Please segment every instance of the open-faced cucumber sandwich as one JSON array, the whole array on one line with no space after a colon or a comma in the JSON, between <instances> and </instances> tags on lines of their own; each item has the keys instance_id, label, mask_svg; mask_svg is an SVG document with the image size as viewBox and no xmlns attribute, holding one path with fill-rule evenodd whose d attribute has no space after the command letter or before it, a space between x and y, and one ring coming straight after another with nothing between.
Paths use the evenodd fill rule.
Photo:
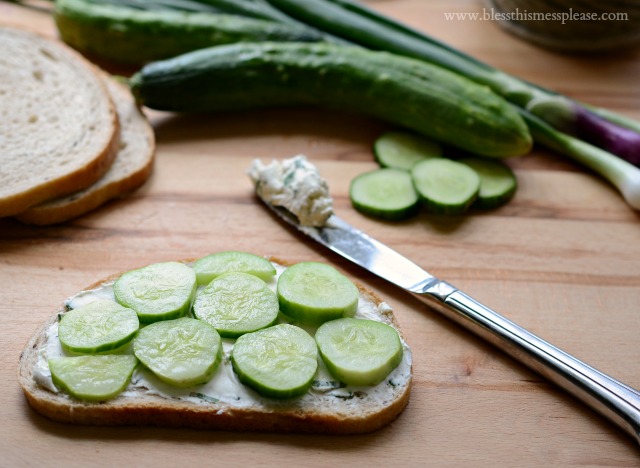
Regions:
<instances>
[{"instance_id":1,"label":"open-faced cucumber sandwich","mask_svg":"<svg viewBox=\"0 0 640 468\"><path fill-rule=\"evenodd\" d=\"M31 338L20 357L19 381L31 406L43 415L58 422L101 425L146 425L231 430L349 434L371 432L393 421L408 404L412 374L411 353L389 305L325 263L307 262L293 264L244 252L223 251L192 261L158 263L107 278L72 296Z\"/></svg>"}]
</instances>

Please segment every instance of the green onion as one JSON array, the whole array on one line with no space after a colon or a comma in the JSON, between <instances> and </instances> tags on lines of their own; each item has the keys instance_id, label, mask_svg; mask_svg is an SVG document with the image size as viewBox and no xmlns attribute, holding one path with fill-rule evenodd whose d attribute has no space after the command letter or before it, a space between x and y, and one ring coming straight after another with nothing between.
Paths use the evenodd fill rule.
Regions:
<instances>
[{"instance_id":1,"label":"green onion","mask_svg":"<svg viewBox=\"0 0 640 468\"><path fill-rule=\"evenodd\" d=\"M636 210L640 210L640 169L626 161L610 153L588 143L558 131L539 118L524 110L518 109L529 127L533 137L538 142L584 165L600 175L617 188L628 204Z\"/></svg>"}]
</instances>

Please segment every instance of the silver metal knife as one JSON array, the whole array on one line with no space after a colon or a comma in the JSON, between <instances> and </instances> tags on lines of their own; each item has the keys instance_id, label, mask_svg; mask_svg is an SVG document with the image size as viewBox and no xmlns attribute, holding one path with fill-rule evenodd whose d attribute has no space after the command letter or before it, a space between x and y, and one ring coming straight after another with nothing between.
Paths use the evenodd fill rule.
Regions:
<instances>
[{"instance_id":1,"label":"silver metal knife","mask_svg":"<svg viewBox=\"0 0 640 468\"><path fill-rule=\"evenodd\" d=\"M282 219L321 244L378 276L423 299L438 311L486 340L578 398L619 426L640 442L640 392L604 374L524 329L485 306L450 284L435 277L408 259L359 230L349 225L334 214L328 220L325 226L317 228L300 225L296 216L283 208L263 202Z\"/></svg>"}]
</instances>

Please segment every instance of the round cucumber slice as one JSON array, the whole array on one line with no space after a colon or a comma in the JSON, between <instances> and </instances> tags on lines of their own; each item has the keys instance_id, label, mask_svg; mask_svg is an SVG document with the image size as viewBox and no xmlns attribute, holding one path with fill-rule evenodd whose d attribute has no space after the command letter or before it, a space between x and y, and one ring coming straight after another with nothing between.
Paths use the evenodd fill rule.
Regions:
<instances>
[{"instance_id":1,"label":"round cucumber slice","mask_svg":"<svg viewBox=\"0 0 640 468\"><path fill-rule=\"evenodd\" d=\"M476 200L480 187L480 176L467 165L444 158L434 158L417 163L411 172L415 187L427 209L433 213L454 215L463 213Z\"/></svg>"},{"instance_id":2,"label":"round cucumber slice","mask_svg":"<svg viewBox=\"0 0 640 468\"><path fill-rule=\"evenodd\" d=\"M304 394L311 385L318 365L317 356L317 347L313 338L305 331L299 327L287 324L281 324L252 333L245 334L238 338L233 348L231 356L232 365L240 380L263 396L274 398L290 398Z\"/></svg>"},{"instance_id":3,"label":"round cucumber slice","mask_svg":"<svg viewBox=\"0 0 640 468\"><path fill-rule=\"evenodd\" d=\"M92 401L102 401L113 398L122 392L130 382L132 374L137 364L137 359L131 355L89 355L85 356L52 358L48 362L54 385L78 399Z\"/></svg>"},{"instance_id":4,"label":"round cucumber slice","mask_svg":"<svg viewBox=\"0 0 640 468\"><path fill-rule=\"evenodd\" d=\"M268 287L264 281L250 274L237 272L223 274L212 281L202 290L197 295L193 307L195 317L206 322L215 328L222 337L236 338L242 334L259 330L275 323L279 312L279 306L276 294Z\"/></svg>"},{"instance_id":5,"label":"round cucumber slice","mask_svg":"<svg viewBox=\"0 0 640 468\"><path fill-rule=\"evenodd\" d=\"M142 328L134 340L134 354L144 365L163 381L179 387L187 387L207 382L213 375L221 360L222 345L220 336L215 329L206 323L195 319L185 317L180 319L157 322Z\"/></svg>"},{"instance_id":6,"label":"round cucumber slice","mask_svg":"<svg viewBox=\"0 0 640 468\"><path fill-rule=\"evenodd\" d=\"M385 379L401 362L403 353L402 346L398 333L394 328L381 322L362 319L345 318L327 322L318 328L315 337L321 357L332 375L347 385L368 386L376 385Z\"/></svg>"},{"instance_id":7,"label":"round cucumber slice","mask_svg":"<svg viewBox=\"0 0 640 468\"><path fill-rule=\"evenodd\" d=\"M491 160L473 157L475 158L466 158L459 161L471 167L480 177L480 188L478 197L474 203L478 208L485 209L495 208L504 204L510 200L515 194L517 187L517 180L515 175L511 168L499 160Z\"/></svg>"},{"instance_id":8,"label":"round cucumber slice","mask_svg":"<svg viewBox=\"0 0 640 468\"><path fill-rule=\"evenodd\" d=\"M71 310L63 315L59 323L58 337L63 348L69 351L79 353L95 353L113 350L122 346L130 341L139 328L139 322L136 312L109 300L100 299Z\"/></svg>"},{"instance_id":9,"label":"round cucumber slice","mask_svg":"<svg viewBox=\"0 0 640 468\"><path fill-rule=\"evenodd\" d=\"M399 169L385 168L387 169L379 169L359 175L351 183L349 192L351 201L354 208L363 213L383 219L394 220L402 220L416 213L419 200L409 173Z\"/></svg>"},{"instance_id":10,"label":"round cucumber slice","mask_svg":"<svg viewBox=\"0 0 640 468\"><path fill-rule=\"evenodd\" d=\"M197 279L199 285L207 284L217 277L228 272L241 272L251 274L260 278L265 281L268 281L275 276L276 270L270 261L262 257L249 253L233 251L225 251L206 256L196 261L193 266Z\"/></svg>"},{"instance_id":11,"label":"round cucumber slice","mask_svg":"<svg viewBox=\"0 0 640 468\"><path fill-rule=\"evenodd\" d=\"M374 143L374 153L377 161L383 167L387 167L410 171L416 163L429 158L438 157L442 156L443 152L442 147L438 144L422 136L400 131L390 131L381 135Z\"/></svg>"},{"instance_id":12,"label":"round cucumber slice","mask_svg":"<svg viewBox=\"0 0 640 468\"><path fill-rule=\"evenodd\" d=\"M357 309L359 294L358 290L352 282L331 266L316 262L301 262L288 268L280 275L277 285L277 293L281 311L285 314L303 324L310 325L319 325L327 321L347 316L353 316Z\"/></svg>"},{"instance_id":13,"label":"round cucumber slice","mask_svg":"<svg viewBox=\"0 0 640 468\"><path fill-rule=\"evenodd\" d=\"M195 272L189 267L179 262L167 262L154 264L125 273L114 283L114 291L116 299L121 305L135 310L141 322L147 323L178 318L188 312L194 299L197 286Z\"/></svg>"}]
</instances>

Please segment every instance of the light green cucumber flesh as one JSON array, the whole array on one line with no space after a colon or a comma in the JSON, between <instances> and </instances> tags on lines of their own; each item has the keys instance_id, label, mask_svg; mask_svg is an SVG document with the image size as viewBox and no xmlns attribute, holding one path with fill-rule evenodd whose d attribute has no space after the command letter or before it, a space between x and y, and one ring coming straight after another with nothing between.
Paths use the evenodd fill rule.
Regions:
<instances>
[{"instance_id":1,"label":"light green cucumber flesh","mask_svg":"<svg viewBox=\"0 0 640 468\"><path fill-rule=\"evenodd\" d=\"M442 158L434 158L417 163L411 172L415 187L425 207L430 211L437 214L455 215L464 213L476 199L480 188L480 178L477 173L468 166L458 162Z\"/></svg>"},{"instance_id":2,"label":"light green cucumber flesh","mask_svg":"<svg viewBox=\"0 0 640 468\"><path fill-rule=\"evenodd\" d=\"M398 169L384 168L361 174L352 180L349 193L352 205L360 212L383 219L394 220L402 220L416 213L419 199L414 187L411 176L407 171Z\"/></svg>"},{"instance_id":3,"label":"light green cucumber flesh","mask_svg":"<svg viewBox=\"0 0 640 468\"><path fill-rule=\"evenodd\" d=\"M347 278L331 266L316 262L302 262L289 267L280 275L277 285L277 293L281 312L304 325L319 325L327 321L348 316L353 316L357 310L359 295L357 287Z\"/></svg>"},{"instance_id":4,"label":"light green cucumber flesh","mask_svg":"<svg viewBox=\"0 0 640 468\"><path fill-rule=\"evenodd\" d=\"M262 396L274 398L290 398L302 395L308 390L312 383L318 365L316 344L314 340L307 332L300 328L289 324L280 324L252 333L246 334L238 338L233 348L231 358L233 367L241 382L252 388Z\"/></svg>"},{"instance_id":5,"label":"light green cucumber flesh","mask_svg":"<svg viewBox=\"0 0 640 468\"><path fill-rule=\"evenodd\" d=\"M92 401L102 401L114 398L124 390L130 382L132 374L137 364L137 359L131 355L88 355L83 356L52 358L48 362L54 385L63 390L73 397L81 400Z\"/></svg>"},{"instance_id":6,"label":"light green cucumber flesh","mask_svg":"<svg viewBox=\"0 0 640 468\"><path fill-rule=\"evenodd\" d=\"M195 271L188 266L178 262L166 262L151 265L125 273L114 283L114 292L116 299L121 305L135 310L141 322L148 323L163 320L175 319L184 315L190 310L197 288Z\"/></svg>"},{"instance_id":7,"label":"light green cucumber flesh","mask_svg":"<svg viewBox=\"0 0 640 468\"><path fill-rule=\"evenodd\" d=\"M68 351L79 353L98 353L117 349L130 341L139 328L139 321L135 311L108 300L98 300L66 312L62 317L59 323L58 334L62 347Z\"/></svg>"},{"instance_id":8,"label":"light green cucumber flesh","mask_svg":"<svg viewBox=\"0 0 640 468\"><path fill-rule=\"evenodd\" d=\"M400 131L390 131L383 134L376 139L374 143L374 154L378 163L383 167L395 168L410 171L414 165L418 162L428 158L441 157L443 153L442 147L437 143L422 136Z\"/></svg>"},{"instance_id":9,"label":"light green cucumber flesh","mask_svg":"<svg viewBox=\"0 0 640 468\"><path fill-rule=\"evenodd\" d=\"M459 161L471 167L480 177L480 188L478 196L473 206L483 209L488 209L500 206L508 202L514 195L517 189L517 179L513 171L505 164L500 161L481 158L466 158Z\"/></svg>"},{"instance_id":10,"label":"light green cucumber flesh","mask_svg":"<svg viewBox=\"0 0 640 468\"><path fill-rule=\"evenodd\" d=\"M400 364L403 354L402 345L397 331L392 327L384 323L370 320L347 318L329 321L320 326L317 331L315 337L321 357L332 375L348 385L369 386L376 385L381 382Z\"/></svg>"},{"instance_id":11,"label":"light green cucumber flesh","mask_svg":"<svg viewBox=\"0 0 640 468\"><path fill-rule=\"evenodd\" d=\"M432 139L468 150L476 154L498 157L516 156L527 153L531 146L531 136L520 115L505 101L487 88L438 67L417 60L362 48L324 43L250 43L246 42L204 49L147 65L130 79L131 88L141 103L154 109L184 112L216 112L278 106L292 106L309 105L373 116Z\"/></svg>"},{"instance_id":12,"label":"light green cucumber flesh","mask_svg":"<svg viewBox=\"0 0 640 468\"><path fill-rule=\"evenodd\" d=\"M193 312L195 317L209 324L217 330L222 337L235 338L243 334L264 328L275 323L279 313L279 304L276 294L268 287L264 281L250 274L238 272L231 272L223 274L212 281L202 290L197 295L193 307Z\"/></svg>"},{"instance_id":13,"label":"light green cucumber flesh","mask_svg":"<svg viewBox=\"0 0 640 468\"><path fill-rule=\"evenodd\" d=\"M251 274L265 281L272 279L276 273L275 268L271 262L265 258L249 253L233 251L226 251L209 255L198 260L194 263L193 268L195 270L197 281L199 285L205 285L224 273L231 272L241 272Z\"/></svg>"},{"instance_id":14,"label":"light green cucumber flesh","mask_svg":"<svg viewBox=\"0 0 640 468\"><path fill-rule=\"evenodd\" d=\"M211 379L221 360L222 350L222 345L220 336L214 328L202 321L184 317L179 319L156 322L141 329L134 340L134 353L141 363L150 370L160 379L172 385L179 387L187 387L204 383Z\"/></svg>"},{"instance_id":15,"label":"light green cucumber flesh","mask_svg":"<svg viewBox=\"0 0 640 468\"><path fill-rule=\"evenodd\" d=\"M153 323L138 330L137 315L119 304L102 299L71 310L60 317L59 337L68 343L64 348L73 352L108 352L130 342L129 329L126 334L119 329L129 327L128 322L134 323L138 331L131 348L134 355L120 354L81 356L83 360L52 359L50 364L55 385L77 398L90 401L100 401L114 397L126 388L138 359L161 381L176 387L189 387L205 383L212 378L222 359L222 345L220 334L201 316L202 320L189 318L167 319ZM306 393L317 369L317 345L304 329L290 324L285 326L275 325L279 304L276 296L258 277L242 272L229 272L217 277L213 282L228 283L221 289L234 307L250 309L262 308L269 302L269 319L260 319L260 324L245 328L235 344L244 343L243 337L256 335L264 345L261 352L249 351L256 346L247 344L244 354L238 352L232 363L242 382L258 391L261 395L274 398L288 398ZM302 310L295 322L317 325L326 320L352 315L357 309L359 292L353 284L329 265L307 262L286 269L285 273L293 269L294 276L280 285L285 292L290 289L295 297L300 294L310 303L288 302ZM121 295L124 290L146 303L175 295L176 281L189 267L181 263L170 262L153 265L126 273L116 283ZM94 334L107 344L108 350L98 345L80 345L72 340L95 339ZM247 331L255 326L266 326L258 331ZM98 330L85 329L89 323ZM239 331L236 326L229 337ZM102 315L111 315L109 321ZM195 281L191 276L189 284Z\"/></svg>"}]
</instances>

